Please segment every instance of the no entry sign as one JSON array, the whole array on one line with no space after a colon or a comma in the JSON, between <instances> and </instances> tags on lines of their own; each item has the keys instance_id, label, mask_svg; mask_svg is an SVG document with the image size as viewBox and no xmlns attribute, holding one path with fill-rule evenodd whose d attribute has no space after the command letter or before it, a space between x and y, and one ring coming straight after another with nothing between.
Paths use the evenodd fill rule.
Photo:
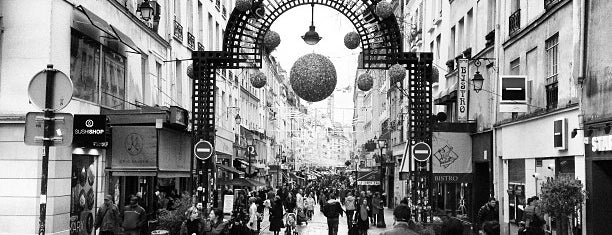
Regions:
<instances>
[{"instance_id":1,"label":"no entry sign","mask_svg":"<svg viewBox=\"0 0 612 235\"><path fill-rule=\"evenodd\" d=\"M207 141L204 140L200 140L199 142L195 144L194 149L194 153L195 157L201 160L206 160L211 157L214 150L214 149L211 143Z\"/></svg>"},{"instance_id":2,"label":"no entry sign","mask_svg":"<svg viewBox=\"0 0 612 235\"><path fill-rule=\"evenodd\" d=\"M431 148L428 144L423 142L419 142L412 147L412 154L415 160L420 161L426 161L430 158L431 154Z\"/></svg>"}]
</instances>

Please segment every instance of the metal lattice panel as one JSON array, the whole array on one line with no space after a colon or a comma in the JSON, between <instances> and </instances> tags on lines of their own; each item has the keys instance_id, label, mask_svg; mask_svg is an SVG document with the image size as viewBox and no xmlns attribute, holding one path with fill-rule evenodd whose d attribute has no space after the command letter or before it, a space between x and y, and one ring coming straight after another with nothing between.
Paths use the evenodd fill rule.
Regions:
<instances>
[{"instance_id":1,"label":"metal lattice panel","mask_svg":"<svg viewBox=\"0 0 612 235\"><path fill-rule=\"evenodd\" d=\"M310 4L324 5L337 10L344 15L352 22L361 38L361 42L363 54L363 69L385 69L389 67L389 55L401 52L402 40L398 24L394 16L382 20L374 14L375 4L381 0L354 0L350 1L344 0L256 0L252 9L245 12L234 10L229 18L224 37L223 51L230 52L233 59L228 68L262 68L263 39L273 22L283 13L295 7ZM255 13L258 8L265 9L265 17L260 17Z\"/></svg>"}]
</instances>

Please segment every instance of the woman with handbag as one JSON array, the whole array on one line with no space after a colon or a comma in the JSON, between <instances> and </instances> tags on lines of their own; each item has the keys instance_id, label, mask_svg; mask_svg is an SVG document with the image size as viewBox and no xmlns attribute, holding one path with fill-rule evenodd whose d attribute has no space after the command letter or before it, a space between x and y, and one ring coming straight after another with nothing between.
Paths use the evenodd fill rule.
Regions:
<instances>
[{"instance_id":1,"label":"woman with handbag","mask_svg":"<svg viewBox=\"0 0 612 235\"><path fill-rule=\"evenodd\" d=\"M354 218L353 220L354 226L352 227L357 228L357 230L359 235L367 235L367 231L369 228L369 217L370 209L368 205L368 201L366 198L362 198L360 203L354 214Z\"/></svg>"},{"instance_id":2,"label":"woman with handbag","mask_svg":"<svg viewBox=\"0 0 612 235\"><path fill-rule=\"evenodd\" d=\"M283 212L284 212L282 203L280 197L277 195L273 200L271 204L271 208L269 212L269 217L270 225L269 230L273 232L275 234L273 235L277 235L280 233L280 229L284 227L283 218Z\"/></svg>"}]
</instances>

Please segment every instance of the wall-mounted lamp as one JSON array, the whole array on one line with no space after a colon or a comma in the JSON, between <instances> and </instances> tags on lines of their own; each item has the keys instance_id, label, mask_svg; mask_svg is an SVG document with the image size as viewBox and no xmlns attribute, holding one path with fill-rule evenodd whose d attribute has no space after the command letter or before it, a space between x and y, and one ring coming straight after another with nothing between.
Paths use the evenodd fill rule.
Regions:
<instances>
[{"instance_id":1,"label":"wall-mounted lamp","mask_svg":"<svg viewBox=\"0 0 612 235\"><path fill-rule=\"evenodd\" d=\"M473 77L471 81L472 81L474 91L477 93L482 90L484 82L484 78L483 77L479 71L479 67L480 67L482 63L481 60L485 60L489 61L490 60L495 60L492 58L476 58L471 60L474 61L474 65L476 66L476 70L477 70Z\"/></svg>"},{"instance_id":2,"label":"wall-mounted lamp","mask_svg":"<svg viewBox=\"0 0 612 235\"><path fill-rule=\"evenodd\" d=\"M148 0L144 0L144 2L143 2L139 5L137 10L140 12L143 19L143 20L148 21L153 17L155 10L153 3Z\"/></svg>"}]
</instances>

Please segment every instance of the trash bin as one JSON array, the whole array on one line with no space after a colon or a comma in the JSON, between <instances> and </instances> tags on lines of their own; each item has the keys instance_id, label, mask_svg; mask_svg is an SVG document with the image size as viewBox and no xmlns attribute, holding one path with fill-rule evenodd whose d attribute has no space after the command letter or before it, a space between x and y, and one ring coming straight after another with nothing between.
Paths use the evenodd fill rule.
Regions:
<instances>
[{"instance_id":1,"label":"trash bin","mask_svg":"<svg viewBox=\"0 0 612 235\"><path fill-rule=\"evenodd\" d=\"M151 232L151 235L169 235L169 231L165 230L155 230Z\"/></svg>"}]
</instances>

